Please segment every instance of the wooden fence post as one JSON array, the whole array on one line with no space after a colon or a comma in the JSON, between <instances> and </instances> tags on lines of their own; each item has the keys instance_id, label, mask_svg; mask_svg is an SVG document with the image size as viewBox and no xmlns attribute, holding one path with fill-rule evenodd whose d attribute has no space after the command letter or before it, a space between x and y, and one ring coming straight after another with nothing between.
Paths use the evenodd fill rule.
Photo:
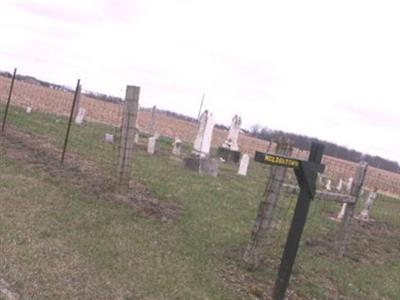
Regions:
<instances>
[{"instance_id":1,"label":"wooden fence post","mask_svg":"<svg viewBox=\"0 0 400 300\"><path fill-rule=\"evenodd\" d=\"M287 167L276 166L272 166L270 172L270 177L267 183L264 198L260 203L256 219L251 235L250 241L243 255L243 261L247 264L249 268L254 269L259 267L263 260L270 241L270 232L272 227L272 223L277 203L287 170ZM291 156L293 149L286 138L284 138L279 140L276 150L276 154L286 156Z\"/></svg>"},{"instance_id":2,"label":"wooden fence post","mask_svg":"<svg viewBox=\"0 0 400 300\"><path fill-rule=\"evenodd\" d=\"M358 165L354 181L351 188L349 197L351 201L348 202L344 213L343 220L341 224L336 241L337 245L338 256L343 257L352 234L352 223L354 216L357 203L360 197L361 192L364 182L368 166L367 162L362 162Z\"/></svg>"},{"instance_id":3,"label":"wooden fence post","mask_svg":"<svg viewBox=\"0 0 400 300\"><path fill-rule=\"evenodd\" d=\"M138 112L138 105L139 101L140 87L134 86L127 86L126 90L126 94L123 112L121 128L121 139L119 159L118 167L118 171L119 187L121 192L126 191L129 187L129 183L132 169L133 157L133 153L135 141L136 127L136 123Z\"/></svg>"}]
</instances>

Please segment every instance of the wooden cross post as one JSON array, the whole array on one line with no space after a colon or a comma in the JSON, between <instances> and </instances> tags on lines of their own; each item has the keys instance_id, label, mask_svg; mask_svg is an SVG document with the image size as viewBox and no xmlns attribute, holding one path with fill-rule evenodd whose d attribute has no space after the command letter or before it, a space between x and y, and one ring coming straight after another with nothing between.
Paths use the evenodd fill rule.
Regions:
<instances>
[{"instance_id":1,"label":"wooden cross post","mask_svg":"<svg viewBox=\"0 0 400 300\"><path fill-rule=\"evenodd\" d=\"M298 198L291 225L286 242L273 292L273 300L283 300L288 286L293 267L297 254L302 234L306 221L311 200L314 198L316 191L316 184L317 174L323 172L325 168L321 163L324 150L324 145L317 143L313 143L310 152L308 160L306 161L295 159L288 157L261 153L257 151L255 158L256 161L272 165L293 168L300 188L300 192Z\"/></svg>"}]
</instances>

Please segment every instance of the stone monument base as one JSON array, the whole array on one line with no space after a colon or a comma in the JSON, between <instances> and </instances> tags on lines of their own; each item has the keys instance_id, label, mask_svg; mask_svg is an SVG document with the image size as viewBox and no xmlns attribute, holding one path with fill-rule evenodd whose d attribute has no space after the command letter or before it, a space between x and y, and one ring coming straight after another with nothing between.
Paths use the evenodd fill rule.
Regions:
<instances>
[{"instance_id":1,"label":"stone monument base","mask_svg":"<svg viewBox=\"0 0 400 300\"><path fill-rule=\"evenodd\" d=\"M218 160L210 158L204 158L198 157L193 155L184 159L184 164L185 168L198 172L200 174L204 174L209 175L215 177L217 177L218 173Z\"/></svg>"},{"instance_id":2,"label":"stone monument base","mask_svg":"<svg viewBox=\"0 0 400 300\"><path fill-rule=\"evenodd\" d=\"M223 147L219 147L217 151L217 155L218 157L223 159L226 162L230 162L239 163L241 156L241 152L228 149Z\"/></svg>"}]
</instances>

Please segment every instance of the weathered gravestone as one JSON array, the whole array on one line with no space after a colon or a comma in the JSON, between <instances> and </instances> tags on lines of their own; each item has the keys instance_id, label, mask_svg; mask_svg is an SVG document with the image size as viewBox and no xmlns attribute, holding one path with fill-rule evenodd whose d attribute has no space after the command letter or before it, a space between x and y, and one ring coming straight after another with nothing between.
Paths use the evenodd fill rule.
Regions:
<instances>
[{"instance_id":1,"label":"weathered gravestone","mask_svg":"<svg viewBox=\"0 0 400 300\"><path fill-rule=\"evenodd\" d=\"M155 136L156 130L156 118L157 110L156 106L153 106L151 113L151 119L149 125L149 131L150 135Z\"/></svg>"},{"instance_id":2,"label":"weathered gravestone","mask_svg":"<svg viewBox=\"0 0 400 300\"><path fill-rule=\"evenodd\" d=\"M201 174L205 174L213 176L217 176L218 172L218 161L209 157L214 125L215 123L213 115L206 110L200 117L200 122L197 135L195 139L191 156L184 159L184 166L189 169L197 171Z\"/></svg>"},{"instance_id":3,"label":"weathered gravestone","mask_svg":"<svg viewBox=\"0 0 400 300\"><path fill-rule=\"evenodd\" d=\"M139 134L140 133L136 132L134 136L134 143L137 144L139 143L139 137L140 139L139 135ZM136 130L137 132L138 131L137 127Z\"/></svg>"},{"instance_id":4,"label":"weathered gravestone","mask_svg":"<svg viewBox=\"0 0 400 300\"><path fill-rule=\"evenodd\" d=\"M75 123L79 125L82 124L86 113L86 109L83 108L79 108L78 114L77 115L75 119Z\"/></svg>"},{"instance_id":5,"label":"weathered gravestone","mask_svg":"<svg viewBox=\"0 0 400 300\"><path fill-rule=\"evenodd\" d=\"M338 184L336 188L337 191L341 192L343 187L343 182L342 178L340 178Z\"/></svg>"},{"instance_id":6,"label":"weathered gravestone","mask_svg":"<svg viewBox=\"0 0 400 300\"><path fill-rule=\"evenodd\" d=\"M197 156L203 158L208 157L211 145L212 138L214 125L215 125L215 121L212 113L209 113L206 109L200 118L200 122L197 134L193 145L193 149L192 153Z\"/></svg>"},{"instance_id":7,"label":"weathered gravestone","mask_svg":"<svg viewBox=\"0 0 400 300\"><path fill-rule=\"evenodd\" d=\"M331 190L331 180L329 179L328 178L325 188L328 192L329 191Z\"/></svg>"},{"instance_id":8,"label":"weathered gravestone","mask_svg":"<svg viewBox=\"0 0 400 300\"><path fill-rule=\"evenodd\" d=\"M149 137L148 139L148 143L147 152L152 155L155 153L156 145L156 141L157 141L156 137Z\"/></svg>"},{"instance_id":9,"label":"weathered gravestone","mask_svg":"<svg viewBox=\"0 0 400 300\"><path fill-rule=\"evenodd\" d=\"M106 133L105 136L105 141L111 143L115 142L114 141L114 137L113 134Z\"/></svg>"},{"instance_id":10,"label":"weathered gravestone","mask_svg":"<svg viewBox=\"0 0 400 300\"><path fill-rule=\"evenodd\" d=\"M249 162L249 156L248 154L244 154L241 159L239 167L238 172L239 175L246 176L247 174Z\"/></svg>"},{"instance_id":11,"label":"weathered gravestone","mask_svg":"<svg viewBox=\"0 0 400 300\"><path fill-rule=\"evenodd\" d=\"M180 139L176 139L173 144L172 154L176 156L180 156L182 147L182 141Z\"/></svg>"},{"instance_id":12,"label":"weathered gravestone","mask_svg":"<svg viewBox=\"0 0 400 300\"><path fill-rule=\"evenodd\" d=\"M218 148L218 156L224 160L225 162L230 161L239 162L241 155L240 150L239 152L238 140L240 132L241 123L242 121L240 117L241 116L235 115L232 120L230 128L228 134L227 140L223 143L222 147Z\"/></svg>"},{"instance_id":13,"label":"weathered gravestone","mask_svg":"<svg viewBox=\"0 0 400 300\"><path fill-rule=\"evenodd\" d=\"M351 177L348 179L347 186L347 192L350 192L352 188L354 178L353 180L353 177Z\"/></svg>"},{"instance_id":14,"label":"weathered gravestone","mask_svg":"<svg viewBox=\"0 0 400 300\"><path fill-rule=\"evenodd\" d=\"M374 202L377 197L377 189L375 186L372 191L371 190L365 202L364 207L360 214L359 219L363 220L364 221L368 221L369 219L369 217L370 211Z\"/></svg>"}]
</instances>

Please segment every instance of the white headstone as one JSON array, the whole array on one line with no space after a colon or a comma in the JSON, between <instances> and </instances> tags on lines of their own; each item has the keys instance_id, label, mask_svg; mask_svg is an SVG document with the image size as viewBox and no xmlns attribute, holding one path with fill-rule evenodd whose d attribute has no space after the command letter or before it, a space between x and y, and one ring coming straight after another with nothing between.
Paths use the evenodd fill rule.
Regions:
<instances>
[{"instance_id":1,"label":"white headstone","mask_svg":"<svg viewBox=\"0 0 400 300\"><path fill-rule=\"evenodd\" d=\"M249 162L249 155L245 154L241 158L239 167L238 172L238 174L241 175L246 176L247 174Z\"/></svg>"},{"instance_id":2,"label":"white headstone","mask_svg":"<svg viewBox=\"0 0 400 300\"><path fill-rule=\"evenodd\" d=\"M343 203L345 204L342 204L342 207L337 217L337 219L341 220L342 219L343 219L347 206L347 203Z\"/></svg>"},{"instance_id":3,"label":"white headstone","mask_svg":"<svg viewBox=\"0 0 400 300\"><path fill-rule=\"evenodd\" d=\"M134 143L137 144L139 143L139 133L136 133L134 137Z\"/></svg>"},{"instance_id":4,"label":"white headstone","mask_svg":"<svg viewBox=\"0 0 400 300\"><path fill-rule=\"evenodd\" d=\"M365 202L364 208L361 212L359 218L364 221L368 221L369 219L369 214L375 199L376 199L377 195L377 190L375 189L369 193L368 197Z\"/></svg>"},{"instance_id":5,"label":"white headstone","mask_svg":"<svg viewBox=\"0 0 400 300\"><path fill-rule=\"evenodd\" d=\"M196 136L193 147L193 153L201 157L207 157L209 154L213 132L214 125L215 123L213 115L206 110L205 110L200 118L200 122L197 135Z\"/></svg>"},{"instance_id":6,"label":"white headstone","mask_svg":"<svg viewBox=\"0 0 400 300\"><path fill-rule=\"evenodd\" d=\"M336 188L337 191L341 192L343 187L343 182L342 178L340 178L338 184Z\"/></svg>"},{"instance_id":7,"label":"white headstone","mask_svg":"<svg viewBox=\"0 0 400 300\"><path fill-rule=\"evenodd\" d=\"M321 185L322 187L323 183L323 177L319 172L317 176L318 177L319 185Z\"/></svg>"},{"instance_id":8,"label":"white headstone","mask_svg":"<svg viewBox=\"0 0 400 300\"><path fill-rule=\"evenodd\" d=\"M353 177L350 177L348 180L347 187L347 191L350 193L353 183L353 179L354 181Z\"/></svg>"},{"instance_id":9,"label":"white headstone","mask_svg":"<svg viewBox=\"0 0 400 300\"><path fill-rule=\"evenodd\" d=\"M29 114L32 112L32 108L28 106L27 108L26 106L26 113Z\"/></svg>"},{"instance_id":10,"label":"white headstone","mask_svg":"<svg viewBox=\"0 0 400 300\"><path fill-rule=\"evenodd\" d=\"M108 142L112 143L114 142L114 138L113 134L106 133L105 136L105 141Z\"/></svg>"},{"instance_id":11,"label":"white headstone","mask_svg":"<svg viewBox=\"0 0 400 300\"><path fill-rule=\"evenodd\" d=\"M173 144L173 147L172 154L176 156L180 156L181 152L182 145L182 141L180 139L176 139Z\"/></svg>"},{"instance_id":12,"label":"white headstone","mask_svg":"<svg viewBox=\"0 0 400 300\"><path fill-rule=\"evenodd\" d=\"M150 137L148 140L148 143L147 152L152 155L155 153L156 140L158 140L154 137Z\"/></svg>"},{"instance_id":13,"label":"white headstone","mask_svg":"<svg viewBox=\"0 0 400 300\"><path fill-rule=\"evenodd\" d=\"M331 189L331 179L328 179L325 187L326 189L326 190L330 191Z\"/></svg>"},{"instance_id":14,"label":"white headstone","mask_svg":"<svg viewBox=\"0 0 400 300\"><path fill-rule=\"evenodd\" d=\"M151 119L149 125L149 133L154 136L155 136L156 128L156 117L157 109L154 105L151 111Z\"/></svg>"},{"instance_id":15,"label":"white headstone","mask_svg":"<svg viewBox=\"0 0 400 300\"><path fill-rule=\"evenodd\" d=\"M232 120L227 139L222 146L224 148L229 149L234 151L238 151L239 149L238 145L238 141L240 130L242 120L241 120L240 116L236 115L235 115Z\"/></svg>"},{"instance_id":16,"label":"white headstone","mask_svg":"<svg viewBox=\"0 0 400 300\"><path fill-rule=\"evenodd\" d=\"M85 109L81 107L80 107L77 115L75 119L75 123L80 125L81 124L82 124L86 113L86 109Z\"/></svg>"}]
</instances>

